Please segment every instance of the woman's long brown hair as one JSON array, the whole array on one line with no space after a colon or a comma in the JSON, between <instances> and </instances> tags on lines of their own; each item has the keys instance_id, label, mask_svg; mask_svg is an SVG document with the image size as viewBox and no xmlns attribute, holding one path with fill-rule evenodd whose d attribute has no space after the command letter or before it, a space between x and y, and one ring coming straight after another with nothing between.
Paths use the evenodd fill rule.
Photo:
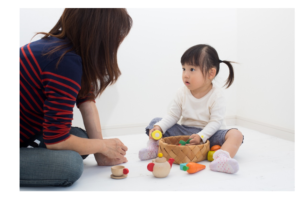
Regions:
<instances>
[{"instance_id":1,"label":"woman's long brown hair","mask_svg":"<svg viewBox=\"0 0 300 201\"><path fill-rule=\"evenodd\" d=\"M46 53L46 55L50 55L57 51L66 48L66 51L61 56L57 64L57 65L66 53L74 50L77 54L81 56L83 67L83 72L81 84L81 89L77 97L82 98L88 96L89 99L94 99L104 91L108 85L115 83L121 74L117 61L117 52L121 43L128 34L132 26L132 20L131 18L125 9L118 8L114 9L102 9L98 8L88 9L82 8L80 9L66 8L55 26L51 29L49 33L43 32L39 32L36 34L44 34L44 38L51 36L66 40L64 44L59 44L53 49Z\"/></svg>"}]
</instances>

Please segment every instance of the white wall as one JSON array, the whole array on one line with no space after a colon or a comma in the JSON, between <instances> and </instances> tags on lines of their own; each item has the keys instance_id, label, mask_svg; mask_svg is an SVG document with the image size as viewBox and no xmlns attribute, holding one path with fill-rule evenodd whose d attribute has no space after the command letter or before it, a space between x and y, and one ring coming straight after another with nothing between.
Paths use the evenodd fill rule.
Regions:
<instances>
[{"instance_id":1,"label":"white wall","mask_svg":"<svg viewBox=\"0 0 300 201\"><path fill-rule=\"evenodd\" d=\"M117 83L106 90L100 98L96 100L103 128L119 126L144 126L154 117L162 116L166 113L167 108L177 89L183 85L181 79L181 68L180 59L185 50L194 45L204 43L211 45L217 50L221 59L237 61L237 24L236 9L127 9L133 20L133 26L131 31L120 47L118 57L119 64L122 74ZM64 9L21 9L20 46L28 43L34 33L40 31L48 31L54 26L63 10ZM227 115L232 116L236 114L236 81L230 88L226 90L227 102ZM216 81L216 85L223 85L228 75L228 67L222 63L220 72ZM73 125L79 126L83 126L81 116L79 111L75 108L74 115ZM137 130L140 134L144 129Z\"/></svg>"},{"instance_id":2,"label":"white wall","mask_svg":"<svg viewBox=\"0 0 300 201\"><path fill-rule=\"evenodd\" d=\"M31 9L27 9L23 8L21 9L20 10L20 46L22 46L28 43L32 40L32 41L36 41L42 37L42 35L37 35L33 40L32 37L38 32L49 32L57 22L59 18L63 12L64 8L58 9L60 8L51 9L45 8Z\"/></svg>"},{"instance_id":3,"label":"white wall","mask_svg":"<svg viewBox=\"0 0 300 201\"><path fill-rule=\"evenodd\" d=\"M134 23L131 31L120 47L118 57L122 75L116 84L108 88L97 101L101 121L104 131L109 128L121 134L117 128L121 128L126 132L143 132L143 128L152 118L164 115L173 96L178 87L182 86L180 58L184 51L195 44L206 43L216 48L221 59L236 61L241 64L235 66L236 75L234 84L226 90L227 102L227 117L236 118L237 124L246 126L281 137L285 135L294 136L294 117L295 113L294 80L295 65L294 48L295 39L294 30L294 9L127 9ZM48 31L54 26L64 9L20 9L20 46L28 43L35 32ZM223 85L228 75L228 68L222 63L220 73L215 81L218 86ZM73 125L84 127L80 113L75 107ZM41 38L37 36L34 40Z\"/></svg>"},{"instance_id":4,"label":"white wall","mask_svg":"<svg viewBox=\"0 0 300 201\"><path fill-rule=\"evenodd\" d=\"M103 95L97 103L103 125L108 126L123 124L131 124L148 123L153 117L162 116L166 113L168 105L175 93L178 87L182 86L181 75L182 70L180 62L180 59L184 51L195 44L204 43L210 44L218 50L221 58L236 60L236 14L235 10L181 9L127 9L133 20L133 26L131 32L120 47L118 59L122 74L116 85L105 91ZM235 106L235 90L234 86L226 93L230 96L228 103L228 115L236 113ZM222 66L226 69L220 71L227 76L227 66ZM218 13L212 16L211 13Z\"/></svg>"},{"instance_id":5,"label":"white wall","mask_svg":"<svg viewBox=\"0 0 300 201\"><path fill-rule=\"evenodd\" d=\"M242 64L238 67L237 82L237 118L250 122L272 127L290 133L294 133L295 98L294 93L295 89L294 82L295 65L294 61L295 57L295 41L294 26L295 22L294 17L294 9L238 9L237 14L238 24L237 22L238 44L237 59Z\"/></svg>"}]
</instances>

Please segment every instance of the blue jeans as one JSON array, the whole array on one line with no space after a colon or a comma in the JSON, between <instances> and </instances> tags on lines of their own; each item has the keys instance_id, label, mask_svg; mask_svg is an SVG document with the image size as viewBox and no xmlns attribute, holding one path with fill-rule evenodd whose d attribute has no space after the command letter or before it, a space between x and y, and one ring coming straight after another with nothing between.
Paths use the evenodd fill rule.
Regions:
<instances>
[{"instance_id":1,"label":"blue jeans","mask_svg":"<svg viewBox=\"0 0 300 201\"><path fill-rule=\"evenodd\" d=\"M74 151L68 150L51 150L47 149L43 141L42 132L36 137L40 142L39 146L35 148L20 148L20 187L31 187L54 186L61 186L65 187L70 186L79 179L82 174L83 170L83 159L89 155L82 156L78 153ZM88 138L86 131L80 128L72 127L69 133L79 137Z\"/></svg>"}]
</instances>

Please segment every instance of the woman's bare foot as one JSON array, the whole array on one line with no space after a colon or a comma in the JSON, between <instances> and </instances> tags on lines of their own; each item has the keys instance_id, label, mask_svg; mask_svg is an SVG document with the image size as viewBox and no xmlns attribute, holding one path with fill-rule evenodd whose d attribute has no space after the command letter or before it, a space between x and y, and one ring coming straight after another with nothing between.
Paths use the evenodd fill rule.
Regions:
<instances>
[{"instance_id":1,"label":"woman's bare foot","mask_svg":"<svg viewBox=\"0 0 300 201\"><path fill-rule=\"evenodd\" d=\"M98 166L110 166L117 165L119 164L128 162L127 158L125 157L119 159L117 158L110 158L102 154L98 153L93 155L95 156L95 158L97 162Z\"/></svg>"}]
</instances>

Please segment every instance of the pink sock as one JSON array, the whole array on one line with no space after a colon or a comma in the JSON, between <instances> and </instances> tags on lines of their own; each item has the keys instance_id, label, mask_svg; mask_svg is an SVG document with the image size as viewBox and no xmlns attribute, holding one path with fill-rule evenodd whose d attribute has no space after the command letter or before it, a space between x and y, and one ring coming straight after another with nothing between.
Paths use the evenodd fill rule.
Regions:
<instances>
[{"instance_id":1,"label":"pink sock","mask_svg":"<svg viewBox=\"0 0 300 201\"><path fill-rule=\"evenodd\" d=\"M220 149L216 151L213 156L214 159L215 160L210 163L210 169L213 171L215 171L227 173L235 173L238 171L239 167L238 163L235 159L231 158L229 153L226 151Z\"/></svg>"},{"instance_id":2,"label":"pink sock","mask_svg":"<svg viewBox=\"0 0 300 201\"><path fill-rule=\"evenodd\" d=\"M141 149L139 152L139 156L140 160L145 160L152 159L157 157L158 147L158 143L160 142L152 139L149 139L148 143L147 144L147 148Z\"/></svg>"}]
</instances>

